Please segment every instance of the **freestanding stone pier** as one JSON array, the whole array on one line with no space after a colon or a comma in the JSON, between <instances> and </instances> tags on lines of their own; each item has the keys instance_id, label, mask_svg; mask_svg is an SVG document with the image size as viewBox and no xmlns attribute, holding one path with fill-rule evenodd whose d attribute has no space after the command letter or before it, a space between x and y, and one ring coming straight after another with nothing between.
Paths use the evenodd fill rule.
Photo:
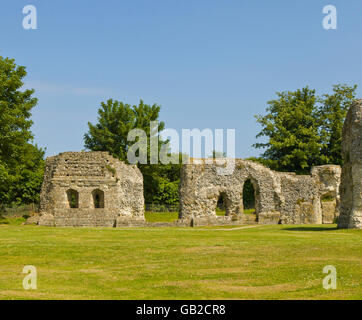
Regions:
<instances>
[{"instance_id":1,"label":"freestanding stone pier","mask_svg":"<svg viewBox=\"0 0 362 320\"><path fill-rule=\"evenodd\" d=\"M343 129L342 148L342 152L344 163L342 170L341 185L341 201L340 214L338 224L338 228L358 228L362 229L362 99L354 102L347 114Z\"/></svg>"}]
</instances>

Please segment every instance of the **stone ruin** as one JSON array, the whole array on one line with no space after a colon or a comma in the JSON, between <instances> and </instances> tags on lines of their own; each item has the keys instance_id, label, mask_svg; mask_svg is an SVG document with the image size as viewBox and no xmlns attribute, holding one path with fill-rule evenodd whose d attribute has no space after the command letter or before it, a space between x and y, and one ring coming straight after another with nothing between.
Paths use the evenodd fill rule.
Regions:
<instances>
[{"instance_id":1,"label":"stone ruin","mask_svg":"<svg viewBox=\"0 0 362 320\"><path fill-rule=\"evenodd\" d=\"M39 225L54 226L93 226L116 227L126 225L131 221L144 221L144 210L143 177L136 165L128 165L114 158L106 152L66 152L53 157L47 158L43 183L40 196L40 212Z\"/></svg>"},{"instance_id":2,"label":"stone ruin","mask_svg":"<svg viewBox=\"0 0 362 320\"><path fill-rule=\"evenodd\" d=\"M344 163L342 170L341 191L341 198L340 215L338 223L338 228L362 228L362 99L356 101L351 107L347 114L343 129L342 148L342 152Z\"/></svg>"},{"instance_id":3,"label":"stone ruin","mask_svg":"<svg viewBox=\"0 0 362 320\"><path fill-rule=\"evenodd\" d=\"M338 220L338 228L362 228L362 100L358 100L352 106L347 115L343 130L342 148L344 163L343 169L335 165L316 166L312 168L310 175L298 175L291 173L274 171L258 163L236 158L234 170L227 175L219 173L220 164L209 159L191 159L191 163L182 166L179 192L180 196L179 220L172 224L163 223L150 224L145 221L144 212L143 177L137 166L126 164L114 158L106 152L67 152L47 158L43 184L40 197L40 215L37 219L38 225L53 226L100 226L109 227L134 226L155 226L172 225L185 226L258 223L263 224L313 224L332 223ZM248 179L253 184L255 203L255 214L244 214L243 201L243 186ZM216 212L217 202L222 197L226 211L225 216L218 216Z\"/></svg>"},{"instance_id":4,"label":"stone ruin","mask_svg":"<svg viewBox=\"0 0 362 320\"><path fill-rule=\"evenodd\" d=\"M229 175L219 175L216 163L208 163L204 160L197 164L193 162L182 166L180 189L180 205L179 220L172 224L162 223L150 224L145 221L144 212L143 177L137 166L126 164L112 157L106 152L66 152L53 157L47 158L43 184L40 197L40 216L37 224L48 226L94 226L111 227L134 226L162 226L171 225L184 226L257 223L262 224L281 224L333 223L339 215L339 190L341 170L340 166L330 165L313 167L310 175L299 175L273 171L255 162L238 159L235 160L235 170ZM249 215L243 213L243 185L249 178L255 190L255 214ZM225 216L217 216L215 211L218 199L222 195L227 210Z\"/></svg>"},{"instance_id":5,"label":"stone ruin","mask_svg":"<svg viewBox=\"0 0 362 320\"><path fill-rule=\"evenodd\" d=\"M111 227L134 226L159 226L170 225L185 226L258 223L263 224L317 224L338 222L339 228L362 228L362 100L358 100L350 108L344 125L342 146L344 163L343 169L336 165L317 166L312 168L310 175L297 175L293 173L274 171L258 163L235 158L235 169L228 175L219 174L220 165L209 159L191 159L191 163L182 166L179 192L180 196L179 220L172 224L162 223L150 224L145 221L144 212L143 177L136 165L128 165L105 152L65 152L53 157L47 158L43 184L40 197L40 216L33 222L47 226L96 226ZM255 214L244 214L243 201L243 186L248 179L253 184L255 203ZM224 201L226 211L225 216L216 215L216 208L220 196Z\"/></svg>"},{"instance_id":6,"label":"stone ruin","mask_svg":"<svg viewBox=\"0 0 362 320\"><path fill-rule=\"evenodd\" d=\"M180 193L180 207L179 220L184 221L190 221L191 225L228 224L236 222L243 223L276 224L310 224L333 223L339 215L338 209L340 200L339 195L341 168L335 165L329 165L313 167L310 175L297 175L293 173L276 172L258 163L239 159L235 159L235 169L231 175L218 175L218 164L204 159L197 159L197 164L191 163L183 166L181 174ZM243 188L245 181L250 180L254 188L255 206L255 215L244 214L243 201ZM220 195L224 200L226 212L225 216L217 216L215 211Z\"/></svg>"}]
</instances>

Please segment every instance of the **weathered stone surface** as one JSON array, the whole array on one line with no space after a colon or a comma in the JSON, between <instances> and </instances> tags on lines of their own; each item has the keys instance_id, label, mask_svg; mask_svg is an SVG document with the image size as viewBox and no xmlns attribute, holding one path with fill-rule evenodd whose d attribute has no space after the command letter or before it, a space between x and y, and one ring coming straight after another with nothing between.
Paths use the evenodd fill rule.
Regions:
<instances>
[{"instance_id":1,"label":"weathered stone surface","mask_svg":"<svg viewBox=\"0 0 362 320\"><path fill-rule=\"evenodd\" d=\"M322 203L322 215L323 223L326 224L330 224L334 223L335 219L337 218L336 213L336 201L325 201L323 202Z\"/></svg>"},{"instance_id":2,"label":"weathered stone surface","mask_svg":"<svg viewBox=\"0 0 362 320\"><path fill-rule=\"evenodd\" d=\"M299 219L298 224L311 224L316 223L316 222L313 203L307 202L301 202L297 204L296 209L296 215Z\"/></svg>"},{"instance_id":3,"label":"weathered stone surface","mask_svg":"<svg viewBox=\"0 0 362 320\"><path fill-rule=\"evenodd\" d=\"M313 167L311 173L317 182L317 186L319 190L320 198L320 202L322 217L322 223L332 223L339 216L340 194L341 172L341 167L337 165L325 165L323 166ZM332 204L322 204L326 201L325 198L328 198L327 202L334 202L334 210ZM328 210L328 212L324 213L325 210ZM329 215L329 218L326 216ZM329 221L332 219L332 222Z\"/></svg>"},{"instance_id":4,"label":"weathered stone surface","mask_svg":"<svg viewBox=\"0 0 362 320\"><path fill-rule=\"evenodd\" d=\"M243 185L246 180L251 179L257 194L255 206L256 206L256 212L267 211L274 209L273 205L274 191L272 187L274 184L274 176L271 170L259 164L250 161L236 160L236 166L233 174L229 175L219 175L217 172L217 165L204 163L200 164L187 164L182 166L181 174L180 193L180 217L183 218L190 216L198 217L203 216L215 216L215 210L218 198L220 194L224 194L226 201L226 215L238 215L243 213L242 195Z\"/></svg>"},{"instance_id":5,"label":"weathered stone surface","mask_svg":"<svg viewBox=\"0 0 362 320\"><path fill-rule=\"evenodd\" d=\"M225 197L226 217L234 217L241 223L246 220L243 208L243 186L246 180L250 179L254 187L255 193L255 206L256 220L260 212L271 212L276 211L280 213L280 223L287 224L322 223L322 212L321 197L327 193L339 200L340 166L329 165L312 168L311 175L297 175L293 173L284 173L271 170L258 163L235 158L235 170L228 175L219 175L217 169L219 164L206 162L199 158L197 163L191 163L182 166L181 174L180 193L180 219L192 219L207 218L218 223L215 211L218 199L221 194Z\"/></svg>"},{"instance_id":6,"label":"weathered stone surface","mask_svg":"<svg viewBox=\"0 0 362 320\"><path fill-rule=\"evenodd\" d=\"M45 213L42 213L38 221L38 224L44 226L53 227L55 226L54 215Z\"/></svg>"},{"instance_id":7,"label":"weathered stone surface","mask_svg":"<svg viewBox=\"0 0 362 320\"><path fill-rule=\"evenodd\" d=\"M344 163L342 170L341 189L341 199L340 214L338 222L338 228L362 228L362 99L354 102L349 110L343 127L342 152Z\"/></svg>"},{"instance_id":8,"label":"weathered stone surface","mask_svg":"<svg viewBox=\"0 0 362 320\"><path fill-rule=\"evenodd\" d=\"M40 216L38 214L34 214L28 218L23 224L26 225L37 225L39 222Z\"/></svg>"},{"instance_id":9,"label":"weathered stone surface","mask_svg":"<svg viewBox=\"0 0 362 320\"><path fill-rule=\"evenodd\" d=\"M280 220L280 212L276 211L272 211L274 212L263 212L259 213L258 218L258 223L261 224L269 225L274 224L278 224Z\"/></svg>"},{"instance_id":10,"label":"weathered stone surface","mask_svg":"<svg viewBox=\"0 0 362 320\"><path fill-rule=\"evenodd\" d=\"M292 173L276 173L278 185L280 183L280 192L277 197L280 201L275 203L275 210L281 213L280 219L282 224L292 224L315 223L322 223L321 218L321 209L318 205L319 193L317 188L315 179L307 175L296 175Z\"/></svg>"},{"instance_id":11,"label":"weathered stone surface","mask_svg":"<svg viewBox=\"0 0 362 320\"><path fill-rule=\"evenodd\" d=\"M258 224L258 216L255 214L241 214L243 215L239 215L238 220L233 219L239 224L246 225L251 225ZM238 221L240 222L237 222Z\"/></svg>"},{"instance_id":12,"label":"weathered stone surface","mask_svg":"<svg viewBox=\"0 0 362 320\"><path fill-rule=\"evenodd\" d=\"M117 221L122 218L127 220L144 221L143 176L136 166L126 164L112 157L106 152L66 152L54 157L47 158L43 185L41 191L40 214L39 225L54 226L92 226L113 227L117 226Z\"/></svg>"}]
</instances>

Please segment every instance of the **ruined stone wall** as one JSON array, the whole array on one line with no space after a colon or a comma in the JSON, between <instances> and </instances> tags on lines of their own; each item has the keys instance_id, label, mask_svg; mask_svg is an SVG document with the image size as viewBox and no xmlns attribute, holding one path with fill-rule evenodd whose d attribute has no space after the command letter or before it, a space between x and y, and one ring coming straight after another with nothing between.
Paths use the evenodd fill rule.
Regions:
<instances>
[{"instance_id":1,"label":"ruined stone wall","mask_svg":"<svg viewBox=\"0 0 362 320\"><path fill-rule=\"evenodd\" d=\"M280 200L279 202L275 203L275 210L279 211L281 215L280 218L282 224L297 224L320 223L319 218L320 214L320 210L314 211L315 202L318 197L317 191L315 187L315 183L311 177L307 175L297 175L293 173L281 173L275 172L278 182L281 186L280 193L278 193Z\"/></svg>"},{"instance_id":2,"label":"ruined stone wall","mask_svg":"<svg viewBox=\"0 0 362 320\"><path fill-rule=\"evenodd\" d=\"M122 225L125 221L136 220L144 220L143 176L136 166L128 165L112 157L106 152L66 152L54 157L47 158L43 184L40 198L40 209L41 215L39 225L64 226L107 226L111 227ZM76 208L71 207L70 193L76 194Z\"/></svg>"},{"instance_id":3,"label":"ruined stone wall","mask_svg":"<svg viewBox=\"0 0 362 320\"><path fill-rule=\"evenodd\" d=\"M343 129L342 148L342 152L344 163L342 170L341 191L341 198L340 215L338 225L341 228L362 228L362 99L357 101L353 104L348 112Z\"/></svg>"},{"instance_id":4,"label":"ruined stone wall","mask_svg":"<svg viewBox=\"0 0 362 320\"><path fill-rule=\"evenodd\" d=\"M323 194L328 193L333 197L335 202L339 200L340 167L332 165L313 167L311 175L297 175L293 173L286 173L276 172L254 162L240 159L235 159L235 170L229 175L221 175L217 173L217 164L204 162L199 164L192 163L183 165L181 172L180 195L180 208L179 219L184 220L192 220L206 224L219 223L225 223L237 220L246 221L251 219L243 214L243 187L246 180L250 179L254 187L255 193L255 199L256 219L261 223L303 224L308 223L333 223L327 219L323 220L323 208L321 198ZM215 212L216 206L220 194L224 194L226 209L226 217L218 217ZM333 220L338 213L336 205L334 205Z\"/></svg>"},{"instance_id":5,"label":"ruined stone wall","mask_svg":"<svg viewBox=\"0 0 362 320\"><path fill-rule=\"evenodd\" d=\"M339 215L340 199L341 169L340 165L326 165L322 166L312 167L311 174L316 184L317 190L320 196L317 200L316 205L321 207L321 215L322 223L335 223Z\"/></svg>"},{"instance_id":6,"label":"ruined stone wall","mask_svg":"<svg viewBox=\"0 0 362 320\"><path fill-rule=\"evenodd\" d=\"M189 164L183 165L181 172L180 195L180 219L198 218L205 217L212 217L219 220L224 220L224 217L216 217L215 212L218 198L220 194L224 194L226 203L226 210L227 220L231 220L233 215L240 215L243 211L243 206L242 195L243 185L246 180L250 179L257 194L256 201L256 212L270 211L274 209L274 190L273 186L274 184L272 171L259 164L250 161L236 160L234 173L231 175L218 175L216 164Z\"/></svg>"},{"instance_id":7,"label":"ruined stone wall","mask_svg":"<svg viewBox=\"0 0 362 320\"><path fill-rule=\"evenodd\" d=\"M276 210L281 212L281 223L286 224L310 224L333 223L338 216L339 191L341 171L340 165L325 165L313 167L311 171L311 175L297 175L294 173L289 173L273 172L279 177L281 186L280 198L281 202L276 204ZM326 202L323 198L328 196Z\"/></svg>"}]
</instances>

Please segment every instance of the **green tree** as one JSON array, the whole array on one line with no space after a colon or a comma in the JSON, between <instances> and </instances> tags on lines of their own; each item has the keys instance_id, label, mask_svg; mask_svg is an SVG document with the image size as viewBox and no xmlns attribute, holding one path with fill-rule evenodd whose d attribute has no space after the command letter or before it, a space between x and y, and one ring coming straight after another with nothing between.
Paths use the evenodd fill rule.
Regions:
<instances>
[{"instance_id":1,"label":"green tree","mask_svg":"<svg viewBox=\"0 0 362 320\"><path fill-rule=\"evenodd\" d=\"M253 145L257 148L267 148L261 156L267 160L272 169L284 171L291 171L299 173L304 173L308 171L312 165L323 163L323 157L320 153L322 146L322 142L319 133L319 126L317 114L315 107L318 98L313 90L306 87L293 92L278 92L277 94L279 99L268 102L267 113L265 116L257 115L257 121L262 127L261 132L256 137L267 137L268 141L264 143L257 143Z\"/></svg>"},{"instance_id":2,"label":"green tree","mask_svg":"<svg viewBox=\"0 0 362 320\"><path fill-rule=\"evenodd\" d=\"M28 144L24 149L24 156L23 160L19 166L18 171L21 173L15 176L15 182L10 188L12 196L12 202L15 202L17 204L22 204L39 203L40 199L40 191L43 180L45 162L44 159L44 150L37 147L37 145Z\"/></svg>"},{"instance_id":3,"label":"green tree","mask_svg":"<svg viewBox=\"0 0 362 320\"><path fill-rule=\"evenodd\" d=\"M0 56L0 203L2 206L13 202L24 203L37 202L42 181L44 161L43 162L44 151L40 149L35 145L32 145L33 135L30 129L33 123L31 119L31 111L37 103L37 99L32 96L35 90L21 90L23 83L23 79L26 75L25 67L16 65L14 59L4 58Z\"/></svg>"},{"instance_id":4,"label":"green tree","mask_svg":"<svg viewBox=\"0 0 362 320\"><path fill-rule=\"evenodd\" d=\"M260 159L254 158L250 160L261 162L274 170L291 171L298 173L308 173L312 166L327 164L342 164L341 149L342 128L349 107L354 99L357 86L334 85L332 94L325 94L321 97L317 96L315 92L307 87L297 91L277 93L279 99L268 101L267 114L263 116L257 116L257 122L262 125L262 130L256 137L268 137L266 143L257 143L253 145L257 148L266 148Z\"/></svg>"},{"instance_id":5,"label":"green tree","mask_svg":"<svg viewBox=\"0 0 362 320\"><path fill-rule=\"evenodd\" d=\"M101 101L101 106L98 111L98 123L94 125L88 121L89 132L84 135L85 148L94 151L108 151L115 157L123 161L127 161L127 152L129 147L135 143L127 140L128 132L134 129L141 129L145 131L149 142L150 136L150 125L151 121L157 121L159 116L160 108L157 104L151 106L146 104L141 100L138 106L126 104L116 100L110 99L105 103ZM158 127L160 133L164 128L164 122L159 122ZM160 141L160 146L165 142ZM148 161L149 159L149 151L148 153Z\"/></svg>"},{"instance_id":6,"label":"green tree","mask_svg":"<svg viewBox=\"0 0 362 320\"><path fill-rule=\"evenodd\" d=\"M160 164L154 165L146 164L148 165L140 164L139 167L144 177L144 188L145 202L148 203L166 204L171 205L177 204L179 201L178 188L180 180L181 160L181 155L179 155L179 164Z\"/></svg>"},{"instance_id":7,"label":"green tree","mask_svg":"<svg viewBox=\"0 0 362 320\"><path fill-rule=\"evenodd\" d=\"M128 149L136 142L127 140L128 133L133 129L141 129L146 132L148 140L147 164L138 164L144 179L144 193L146 203L158 203L173 204L178 201L178 193L174 191L178 188L179 178L179 165L175 165L150 164L150 138L157 134L150 131L150 125L151 121L158 121L160 108L157 104L152 105L147 105L141 100L139 104L131 106L122 102L110 99L106 103L102 102L101 107L98 111L98 123L94 125L88 122L89 130L84 136L85 147L90 150L95 151L108 151L115 157L128 163L127 156ZM165 126L164 122L160 121L158 125L158 131L161 133ZM159 140L159 151L161 146L168 143L168 141Z\"/></svg>"},{"instance_id":8,"label":"green tree","mask_svg":"<svg viewBox=\"0 0 362 320\"><path fill-rule=\"evenodd\" d=\"M321 151L326 160L326 163L342 165L342 152L341 148L342 138L342 131L345 118L348 110L356 96L357 85L352 86L342 85L333 85L333 94L325 94L321 99L321 104L318 111L318 115L320 120L320 133L323 146Z\"/></svg>"}]
</instances>

